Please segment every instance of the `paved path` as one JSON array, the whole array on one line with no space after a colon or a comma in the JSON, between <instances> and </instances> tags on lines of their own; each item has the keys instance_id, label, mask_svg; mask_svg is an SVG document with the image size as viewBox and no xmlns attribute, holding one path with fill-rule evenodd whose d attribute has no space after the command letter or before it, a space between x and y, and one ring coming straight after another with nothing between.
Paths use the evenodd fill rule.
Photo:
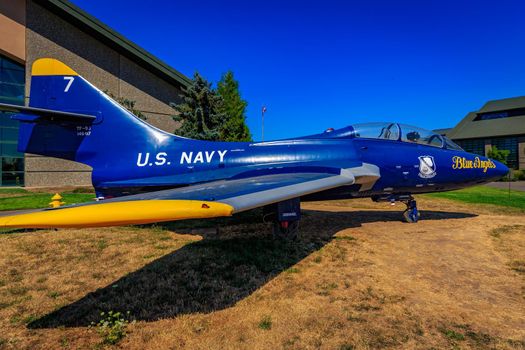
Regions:
<instances>
[{"instance_id":1,"label":"paved path","mask_svg":"<svg viewBox=\"0 0 525 350\"><path fill-rule=\"evenodd\" d=\"M510 183L510 187L512 190L525 191L525 181L516 181ZM493 182L488 184L487 185L487 186L497 188L504 189L508 189L509 184L507 183L509 182Z\"/></svg>"}]
</instances>

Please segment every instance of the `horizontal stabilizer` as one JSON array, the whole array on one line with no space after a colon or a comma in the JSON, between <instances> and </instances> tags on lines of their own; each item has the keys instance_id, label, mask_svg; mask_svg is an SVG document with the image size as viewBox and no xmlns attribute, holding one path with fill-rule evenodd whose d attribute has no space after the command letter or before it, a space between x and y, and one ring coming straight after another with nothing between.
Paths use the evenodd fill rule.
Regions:
<instances>
[{"instance_id":1,"label":"horizontal stabilizer","mask_svg":"<svg viewBox=\"0 0 525 350\"><path fill-rule=\"evenodd\" d=\"M13 116L13 119L29 122L36 122L42 119L53 121L66 121L87 123L95 121L96 117L92 115L53 110L31 107L0 103L0 111L12 112L21 114Z\"/></svg>"}]
</instances>

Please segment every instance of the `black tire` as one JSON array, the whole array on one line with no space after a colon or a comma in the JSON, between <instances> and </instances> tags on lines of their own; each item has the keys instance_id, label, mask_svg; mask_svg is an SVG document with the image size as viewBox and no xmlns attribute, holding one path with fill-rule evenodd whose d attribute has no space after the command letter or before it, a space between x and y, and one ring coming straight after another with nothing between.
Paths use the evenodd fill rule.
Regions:
<instances>
[{"instance_id":1,"label":"black tire","mask_svg":"<svg viewBox=\"0 0 525 350\"><path fill-rule=\"evenodd\" d=\"M298 220L296 221L291 221L289 222L287 227L286 228L282 227L281 222L277 221L274 221L273 232L274 237L278 239L290 241L296 240L298 236L299 231L298 229L299 225L299 221Z\"/></svg>"},{"instance_id":2,"label":"black tire","mask_svg":"<svg viewBox=\"0 0 525 350\"><path fill-rule=\"evenodd\" d=\"M417 213L417 218L414 219L411 214L409 216L410 210L408 209L404 211L403 214L404 221L408 223L417 223L421 215L419 211Z\"/></svg>"}]
</instances>

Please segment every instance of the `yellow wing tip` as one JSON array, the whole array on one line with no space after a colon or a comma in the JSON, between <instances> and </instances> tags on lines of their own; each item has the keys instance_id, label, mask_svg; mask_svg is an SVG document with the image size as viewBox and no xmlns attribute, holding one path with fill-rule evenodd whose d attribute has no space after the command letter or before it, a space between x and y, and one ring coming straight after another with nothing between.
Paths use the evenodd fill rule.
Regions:
<instances>
[{"instance_id":1,"label":"yellow wing tip","mask_svg":"<svg viewBox=\"0 0 525 350\"><path fill-rule=\"evenodd\" d=\"M71 228L117 226L135 224L142 224L190 219L201 219L230 216L234 213L234 208L229 204L218 202L191 200L143 200L139 201L100 203L76 207L49 209L29 213L0 217L0 228Z\"/></svg>"},{"instance_id":2,"label":"yellow wing tip","mask_svg":"<svg viewBox=\"0 0 525 350\"><path fill-rule=\"evenodd\" d=\"M32 76L51 76L56 75L63 76L77 76L78 74L72 69L68 66L62 62L56 59L50 58L40 58L35 61L32 66Z\"/></svg>"}]
</instances>

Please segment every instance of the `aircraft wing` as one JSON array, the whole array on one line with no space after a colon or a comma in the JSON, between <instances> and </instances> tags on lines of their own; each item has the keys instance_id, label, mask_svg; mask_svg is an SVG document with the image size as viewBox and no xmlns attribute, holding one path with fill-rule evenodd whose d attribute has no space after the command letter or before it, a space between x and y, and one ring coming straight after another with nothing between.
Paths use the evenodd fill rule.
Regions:
<instances>
[{"instance_id":1,"label":"aircraft wing","mask_svg":"<svg viewBox=\"0 0 525 350\"><path fill-rule=\"evenodd\" d=\"M235 213L341 186L354 184L356 180L354 173L364 177L378 178L377 172L367 173L360 170L341 169L339 173L291 173L273 174L229 180L216 181L179 188L127 196L90 203L51 209L44 209L32 212L0 217L0 227L37 228L97 227L148 223L188 219L230 216Z\"/></svg>"}]
</instances>

